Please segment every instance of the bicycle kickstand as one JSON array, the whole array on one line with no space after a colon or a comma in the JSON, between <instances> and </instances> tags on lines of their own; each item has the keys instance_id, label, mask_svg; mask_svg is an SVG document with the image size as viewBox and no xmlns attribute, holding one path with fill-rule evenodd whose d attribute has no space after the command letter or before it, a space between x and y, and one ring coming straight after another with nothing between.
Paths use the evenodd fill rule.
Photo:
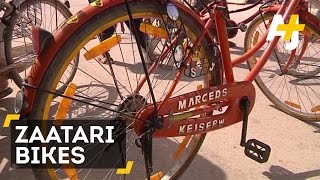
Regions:
<instances>
[{"instance_id":1,"label":"bicycle kickstand","mask_svg":"<svg viewBox=\"0 0 320 180\"><path fill-rule=\"evenodd\" d=\"M150 180L152 171L153 171L152 154L152 134L154 130L151 126L152 126L151 123L147 123L146 126L147 126L146 129L147 129L145 133L140 137L142 138L137 139L135 143L136 143L136 145L142 149L142 153L144 156L146 172L147 176L147 180Z\"/></svg>"},{"instance_id":2,"label":"bicycle kickstand","mask_svg":"<svg viewBox=\"0 0 320 180\"><path fill-rule=\"evenodd\" d=\"M246 156L260 163L264 163L268 161L270 154L271 150L270 146L258 140L254 139L250 139L246 142L247 127L248 123L248 119L250 103L248 98L247 97L243 97L240 102L240 108L243 113L243 121L242 134L241 139L240 146L245 147L244 152Z\"/></svg>"}]
</instances>

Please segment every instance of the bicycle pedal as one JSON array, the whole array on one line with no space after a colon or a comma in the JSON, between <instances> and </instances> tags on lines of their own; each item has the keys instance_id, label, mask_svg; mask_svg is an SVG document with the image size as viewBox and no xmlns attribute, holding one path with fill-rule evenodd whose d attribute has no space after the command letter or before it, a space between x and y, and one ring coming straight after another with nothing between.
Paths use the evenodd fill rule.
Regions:
<instances>
[{"instance_id":1,"label":"bicycle pedal","mask_svg":"<svg viewBox=\"0 0 320 180\"><path fill-rule=\"evenodd\" d=\"M270 146L262 142L255 139L249 139L246 143L244 152L246 156L260 163L264 163L268 161L270 154L271 150Z\"/></svg>"}]
</instances>

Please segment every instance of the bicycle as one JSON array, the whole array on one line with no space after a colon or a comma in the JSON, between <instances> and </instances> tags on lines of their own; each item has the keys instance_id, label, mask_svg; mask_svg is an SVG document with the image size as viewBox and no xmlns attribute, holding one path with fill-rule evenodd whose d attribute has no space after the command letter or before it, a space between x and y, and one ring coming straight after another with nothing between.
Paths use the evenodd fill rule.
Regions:
<instances>
[{"instance_id":1,"label":"bicycle","mask_svg":"<svg viewBox=\"0 0 320 180\"><path fill-rule=\"evenodd\" d=\"M15 108L22 113L22 118L50 120L69 119L76 117L96 117L127 125L124 129L116 130L117 135L124 131L129 135L126 141L130 146L127 150L128 159L136 161L131 173L125 177L141 177L144 170L148 179L176 179L184 172L199 150L207 132L219 129L243 121L242 135L240 145L245 148L245 154L256 161L263 163L267 161L271 150L269 146L255 139L246 140L248 116L253 107L255 99L255 90L252 82L277 44L279 37L273 39L259 61L243 81L235 82L232 69L233 65L245 61L258 50L265 41L262 37L252 49L236 61L231 61L226 23L223 17L227 7L217 2L207 7L213 10L201 18L185 5L176 1L98 1L85 8L75 15L59 30L53 35L57 42L51 44L39 54L38 59L24 85L24 91L20 91L17 95L18 103ZM143 19L141 26L133 28L135 36L139 30L149 35L160 37L162 46L161 54L153 64L147 64L144 60L147 55L142 54L139 39L134 37L127 28L124 33L118 26L114 36L101 43L92 38L116 24L136 18ZM86 178L97 178L100 174L102 179L116 178L113 169L102 175L97 170L67 168L53 169L49 167L45 170L33 169L36 179L56 179L67 177L71 179ZM84 75L75 77L69 87L74 93L68 92L68 88L63 95L55 90L63 72L71 61L79 53L84 56L83 60L86 66L78 67L78 72ZM295 0L283 2L277 13L284 15L285 21L297 9L304 9L298 14L308 22L313 25L319 22L314 16L308 13L304 3ZM110 66L106 66L100 63L99 59L106 50L119 59ZM214 20L217 39L209 30ZM60 102L67 99L73 102L61 108ZM312 33L317 34L319 26L311 26ZM136 154L143 148L143 159L139 158ZM42 39L34 39L33 43L38 44ZM133 51L130 55L124 54ZM135 144L138 148L134 150ZM159 25L158 22L166 26ZM55 118L59 114L60 118Z\"/></svg>"},{"instance_id":2,"label":"bicycle","mask_svg":"<svg viewBox=\"0 0 320 180\"><path fill-rule=\"evenodd\" d=\"M33 51L31 32L33 26L38 26L47 30L50 32L54 32L65 20L72 16L72 15L67 6L64 4L69 2L67 1L64 3L58 0L13 0L9 2L2 0L0 3L0 8L4 13L1 19L1 27L0 31L2 35L0 54L2 55L0 63L0 77L1 81L7 81L7 79L12 79L18 87L22 87L24 77L26 77L28 68L30 68L34 62L36 57L35 53ZM76 68L70 68L70 73L65 75L67 77L65 82L70 82L74 76ZM77 67L78 60L74 59L74 67ZM61 86L59 90L63 92L65 88Z\"/></svg>"},{"instance_id":3,"label":"bicycle","mask_svg":"<svg viewBox=\"0 0 320 180\"><path fill-rule=\"evenodd\" d=\"M304 120L319 121L319 116L320 106L317 98L309 97L310 91L319 92L317 88L317 76L320 72L319 54L316 50L320 47L317 35L312 33L312 29L308 29L311 25L302 18L302 23L307 25L306 30L300 33L300 41L299 45L295 50L291 51L284 49L284 41L279 41L274 51L270 57L270 59L262 69L259 74L255 79L258 86L268 99L281 110L297 118ZM250 25L245 36L245 52L249 51L258 41L263 35L271 24L273 16L276 14L272 12L268 12L255 18ZM258 52L247 61L249 69L252 69L259 59L260 54L266 47L266 45L262 45L259 52ZM320 18L316 10L311 11L319 20ZM320 5L320 1L314 1L312 5ZM310 81L314 82L310 85Z\"/></svg>"}]
</instances>

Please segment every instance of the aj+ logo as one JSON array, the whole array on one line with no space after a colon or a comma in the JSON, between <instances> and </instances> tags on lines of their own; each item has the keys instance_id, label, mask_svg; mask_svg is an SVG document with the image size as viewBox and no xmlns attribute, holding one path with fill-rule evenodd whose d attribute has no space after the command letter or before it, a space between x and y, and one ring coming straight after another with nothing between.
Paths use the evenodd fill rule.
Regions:
<instances>
[{"instance_id":1,"label":"aj+ logo","mask_svg":"<svg viewBox=\"0 0 320 180\"><path fill-rule=\"evenodd\" d=\"M285 46L285 49L289 50L293 50L298 46L299 42L299 31L303 31L305 26L304 24L299 24L299 16L297 15L291 15L290 19L288 24L285 24L281 15L275 15L273 18L269 31L267 38L267 41L271 41L276 36L281 36L285 42L286 40L287 42Z\"/></svg>"}]
</instances>

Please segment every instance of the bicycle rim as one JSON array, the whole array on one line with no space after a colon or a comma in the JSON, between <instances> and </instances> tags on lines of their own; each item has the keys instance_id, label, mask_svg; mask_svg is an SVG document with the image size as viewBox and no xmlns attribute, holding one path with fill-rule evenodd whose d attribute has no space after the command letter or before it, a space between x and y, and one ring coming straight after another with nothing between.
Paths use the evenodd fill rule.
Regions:
<instances>
[{"instance_id":1,"label":"bicycle rim","mask_svg":"<svg viewBox=\"0 0 320 180\"><path fill-rule=\"evenodd\" d=\"M129 115L134 116L141 106L152 103L148 86L145 82L140 89L137 82L142 80L144 73L141 66L141 61L137 51L136 42L128 26L124 31L118 24L127 20L128 18L125 6L121 4L104 11L95 16L77 31L58 52L46 71L40 86L42 89L54 90L59 82L62 75L74 56L80 52L80 60L82 61L77 69L78 74L72 82L77 85L76 94L87 98L81 99L113 110L100 109L82 102L73 101L66 119L94 117L104 119L118 115L119 110ZM204 139L205 133L188 137L160 138L154 140L154 173L161 172L165 173L161 179L176 179L183 173L197 153ZM153 21L156 19L166 24L168 35L179 28L184 34L183 39L192 44L200 30L198 26L194 26L195 22L181 12L179 21L175 22L169 19L165 12L166 6L157 2L150 1L146 2L129 2L134 19L146 18ZM165 57L149 75L157 101L161 101L168 91L180 66L175 63L176 59L172 55L175 50L171 49ZM113 63L102 64L101 59L105 58L103 54L86 61L83 56L99 43L98 34L111 27L116 27L114 35L121 37L121 41L107 51L113 59ZM144 160L140 149L135 146L133 142L137 137L130 127L134 120L126 117L127 128L127 160L134 160L134 166L130 174L125 177L129 179L138 179L145 178ZM33 119L53 120L61 97L54 98L53 95L38 91L33 112ZM221 78L216 77L218 70L211 73L195 78L184 76L179 82L173 93L173 96L196 90L199 85L206 87L220 84ZM114 179L118 177L113 169L102 174L101 171L91 169L76 169L78 179L91 179L100 175L98 179ZM213 53L207 41L203 40L202 44L199 48L200 55L203 62L202 66L206 67L212 59L208 58ZM50 170L34 170L36 178L41 179L56 176L62 177L65 173L54 172ZM165 48L167 39L162 39L157 47ZM186 148L180 145L187 141ZM150 59L152 55L146 54ZM183 153L177 154L181 149ZM153 65L149 63L148 68Z\"/></svg>"}]
</instances>

